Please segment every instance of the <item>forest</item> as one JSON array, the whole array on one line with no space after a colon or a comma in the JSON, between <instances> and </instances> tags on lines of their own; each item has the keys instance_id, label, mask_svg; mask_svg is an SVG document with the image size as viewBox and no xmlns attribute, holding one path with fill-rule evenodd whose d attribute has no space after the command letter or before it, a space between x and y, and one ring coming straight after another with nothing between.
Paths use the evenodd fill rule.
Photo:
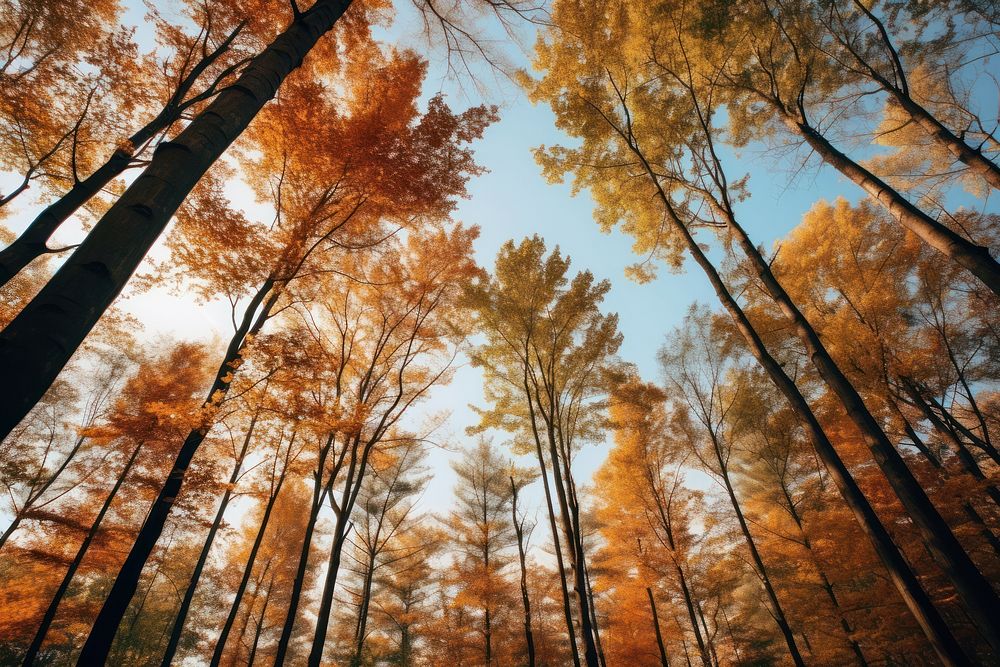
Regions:
<instances>
[{"instance_id":1,"label":"forest","mask_svg":"<svg viewBox=\"0 0 1000 667\"><path fill-rule=\"evenodd\" d=\"M0 665L451 667L969 666L1000 665L1000 4L987 0L0 0Z\"/></svg>"}]
</instances>

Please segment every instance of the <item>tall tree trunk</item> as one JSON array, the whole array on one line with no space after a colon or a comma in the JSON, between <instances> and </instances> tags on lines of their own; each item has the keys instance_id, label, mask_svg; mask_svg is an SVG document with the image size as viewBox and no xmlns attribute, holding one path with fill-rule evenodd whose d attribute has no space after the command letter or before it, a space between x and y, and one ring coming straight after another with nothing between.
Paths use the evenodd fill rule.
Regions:
<instances>
[{"instance_id":1,"label":"tall tree trunk","mask_svg":"<svg viewBox=\"0 0 1000 667\"><path fill-rule=\"evenodd\" d=\"M607 667L606 659L601 641L599 629L599 625L596 613L596 606L594 600L593 588L590 580L589 569L585 566L584 572L586 581L591 620L598 657L601 667Z\"/></svg>"},{"instance_id":2,"label":"tall tree trunk","mask_svg":"<svg viewBox=\"0 0 1000 667\"><path fill-rule=\"evenodd\" d=\"M271 598L275 577L275 573L273 572L268 584L262 608L256 626L253 640L247 663L248 667L252 667L255 661L260 639L266 618L266 614Z\"/></svg>"},{"instance_id":3,"label":"tall tree trunk","mask_svg":"<svg viewBox=\"0 0 1000 667\"><path fill-rule=\"evenodd\" d=\"M837 149L830 141L808 123L794 118L781 107L779 111L789 127L803 138L820 157L861 188L873 199L887 210L903 226L918 236L922 241L968 270L979 279L995 294L1000 296L1000 264L991 255L988 247L977 245L926 214L881 179Z\"/></svg>"},{"instance_id":4,"label":"tall tree trunk","mask_svg":"<svg viewBox=\"0 0 1000 667\"><path fill-rule=\"evenodd\" d=\"M105 663L117 629L134 594L143 568L153 550L182 487L184 478L194 456L211 427L210 420L190 432L179 450L167 479L153 503L130 551L119 571L79 656L78 663L81 667ZM213 383L201 407L209 412L227 394L236 373L243 362L243 347L247 336L256 334L267 319L281 292L271 290L272 282L268 279L249 304L240 326L230 341L223 362L218 369Z\"/></svg>"},{"instance_id":5,"label":"tall tree trunk","mask_svg":"<svg viewBox=\"0 0 1000 667\"><path fill-rule=\"evenodd\" d=\"M727 463L725 460L715 431L710 426L709 431L713 450L719 468L719 472L742 534L749 551L757 574L765 590L769 603L771 614L783 636L791 658L797 667L805 666L787 619L781 606L767 570L750 531L731 481Z\"/></svg>"},{"instance_id":6,"label":"tall tree trunk","mask_svg":"<svg viewBox=\"0 0 1000 667\"><path fill-rule=\"evenodd\" d=\"M229 613L218 638L211 662L211 667L217 667L220 663L230 632L238 614L242 599L252 574L256 558L264 537L274 505L279 495L288 471L288 463L295 438L294 431L288 444L286 460L281 472L271 489L262 519L249 555Z\"/></svg>"},{"instance_id":7,"label":"tall tree trunk","mask_svg":"<svg viewBox=\"0 0 1000 667\"><path fill-rule=\"evenodd\" d=\"M24 667L30 667L34 662L57 612L58 608L68 589L92 542L98 533L103 520L117 494L128 475L144 443L140 441L133 450L101 507L53 597L46 611L23 660Z\"/></svg>"},{"instance_id":8,"label":"tall tree trunk","mask_svg":"<svg viewBox=\"0 0 1000 667\"><path fill-rule=\"evenodd\" d=\"M297 567L290 594L290 599L273 663L275 667L283 666L291 638L308 567L308 563L314 530L326 495L330 493L336 474L331 474L328 481L324 484L325 463L335 439L335 434L331 433L320 453L317 468L314 472L314 484L310 515L303 538Z\"/></svg>"},{"instance_id":9,"label":"tall tree trunk","mask_svg":"<svg viewBox=\"0 0 1000 667\"><path fill-rule=\"evenodd\" d=\"M573 576L573 590L579 614L580 632L584 647L584 658L588 667L599 667L587 597L586 580L584 572L585 562L580 535L576 529L578 525L578 514L570 507L569 486L572 478L564 474L561 468L565 465L568 473L568 462L562 460L558 448L555 430L555 403L551 387L547 387L546 391L550 409L547 415L542 408L541 400L535 392L535 400L545 422L556 497L558 503Z\"/></svg>"},{"instance_id":10,"label":"tall tree trunk","mask_svg":"<svg viewBox=\"0 0 1000 667\"><path fill-rule=\"evenodd\" d=\"M871 20L878 31L884 48L889 52L898 83L890 81L852 49L852 53L873 80L898 103L908 116L936 142L947 149L956 159L966 165L975 173L979 175L993 188L1000 189L1000 167L984 155L981 151L970 146L961 138L956 135L911 96L905 73L896 48L893 44L884 23L867 7L859 0L854 0L854 5Z\"/></svg>"},{"instance_id":11,"label":"tall tree trunk","mask_svg":"<svg viewBox=\"0 0 1000 667\"><path fill-rule=\"evenodd\" d=\"M798 387L768 350L745 313L733 297L716 269L678 216L652 168L641 151L628 137L623 135L650 178L665 209L667 220L687 248L692 257L708 278L720 302L729 314L754 356L801 421L817 453L844 499L873 545L904 601L945 665L969 665L968 659L929 598L825 433Z\"/></svg>"},{"instance_id":12,"label":"tall tree trunk","mask_svg":"<svg viewBox=\"0 0 1000 667\"><path fill-rule=\"evenodd\" d=\"M360 433L354 435L350 445L351 450L350 461L337 515L328 568L324 583L312 645L307 663L309 667L319 667L322 662L332 607L333 597L342 557L343 547L351 527L349 521L368 463L368 458L376 440L370 439L362 446ZM363 449L359 458L359 448ZM348 446L345 440L345 453ZM331 504L335 503L331 495Z\"/></svg>"},{"instance_id":13,"label":"tall tree trunk","mask_svg":"<svg viewBox=\"0 0 1000 667\"><path fill-rule=\"evenodd\" d=\"M935 559L954 586L979 630L996 652L1000 656L1000 598L973 562L909 469L899 452L883 431L852 384L829 354L819 336L774 275L769 265L731 212L726 222L768 293L791 324L822 379L837 398L861 434L872 455L915 524Z\"/></svg>"},{"instance_id":14,"label":"tall tree trunk","mask_svg":"<svg viewBox=\"0 0 1000 667\"><path fill-rule=\"evenodd\" d=\"M199 77L214 62L226 52L243 28L241 23L214 51L205 55L178 84L170 98L156 117L128 138L127 148L116 148L107 161L82 181L76 181L67 192L46 207L10 245L0 251L0 288L7 283L30 263L42 255L52 252L47 245L50 238L65 221L114 179L130 167L136 151L140 149L158 134L168 128L193 104L209 98L214 90L215 84L189 100L185 98Z\"/></svg>"},{"instance_id":15,"label":"tall tree trunk","mask_svg":"<svg viewBox=\"0 0 1000 667\"><path fill-rule=\"evenodd\" d=\"M524 617L524 628L528 659L528 667L535 667L535 649L532 628L532 620L529 593L527 583L527 572L525 552L525 539L523 522L518 518L517 509L518 490L512 477L510 478L512 493L512 518L517 539L520 573L520 585Z\"/></svg>"},{"instance_id":16,"label":"tall tree trunk","mask_svg":"<svg viewBox=\"0 0 1000 667\"><path fill-rule=\"evenodd\" d=\"M802 539L802 543L820 579L821 586L827 595L836 614L859 667L868 667L868 663L862 652L859 644L854 638L854 632L837 597L832 584L828 578L813 548L811 540L805 530L804 523L797 509L784 479L779 479L779 484L790 514Z\"/></svg>"},{"instance_id":17,"label":"tall tree trunk","mask_svg":"<svg viewBox=\"0 0 1000 667\"><path fill-rule=\"evenodd\" d=\"M649 602L652 616L652 620L659 653L661 667L669 667L669 663L662 636L656 607L651 587L646 587Z\"/></svg>"},{"instance_id":18,"label":"tall tree trunk","mask_svg":"<svg viewBox=\"0 0 1000 667\"><path fill-rule=\"evenodd\" d=\"M190 191L277 91L281 83L299 64L320 38L331 29L350 4L350 0L318 0L310 9L297 15L288 28L249 64L234 84L225 89L175 139L159 144L148 167L92 229L85 240L39 293L0 334L0 431L0 439L5 437L43 395L102 314L114 300ZM86 647L84 657L98 665L107 656Z\"/></svg>"},{"instance_id":19,"label":"tall tree trunk","mask_svg":"<svg viewBox=\"0 0 1000 667\"><path fill-rule=\"evenodd\" d=\"M351 663L355 667L359 667L362 663L362 658L367 632L367 626L375 565L375 553L373 549L369 556L366 567L355 634L355 648Z\"/></svg>"},{"instance_id":20,"label":"tall tree trunk","mask_svg":"<svg viewBox=\"0 0 1000 667\"><path fill-rule=\"evenodd\" d=\"M580 667L579 650L577 644L571 603L568 590L566 573L562 554L561 539L557 525L541 440L537 427L534 404L529 386L527 373L528 367L525 359L523 386L529 406L530 421L541 475L554 548L562 592L563 608L574 667ZM558 464L553 461L553 468Z\"/></svg>"},{"instance_id":21,"label":"tall tree trunk","mask_svg":"<svg viewBox=\"0 0 1000 667\"><path fill-rule=\"evenodd\" d=\"M184 625L194 597L195 592L215 538L220 527L232 495L233 488L238 480L247 451L253 435L258 417L260 411L255 411L247 430L240 451L235 460L233 469L227 486L191 576L183 598L173 623L170 637L160 667L170 667L173 663L174 657L181 638L183 634Z\"/></svg>"},{"instance_id":22,"label":"tall tree trunk","mask_svg":"<svg viewBox=\"0 0 1000 667\"><path fill-rule=\"evenodd\" d=\"M712 662L696 616L694 603L682 565L682 561L678 554L671 521L664 503L662 495L654 483L652 473L646 467L646 478L657 509L657 515L667 539L667 546L676 571L683 598L691 626L695 635L698 648L703 667L711 667Z\"/></svg>"}]
</instances>

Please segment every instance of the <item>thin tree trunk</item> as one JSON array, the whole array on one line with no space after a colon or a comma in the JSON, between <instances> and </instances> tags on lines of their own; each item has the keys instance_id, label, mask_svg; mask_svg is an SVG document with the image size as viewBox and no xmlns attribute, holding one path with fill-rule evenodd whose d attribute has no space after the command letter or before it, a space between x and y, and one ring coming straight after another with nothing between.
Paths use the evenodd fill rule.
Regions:
<instances>
[{"instance_id":1,"label":"thin tree trunk","mask_svg":"<svg viewBox=\"0 0 1000 667\"><path fill-rule=\"evenodd\" d=\"M136 150L140 149L156 135L170 127L193 104L209 98L214 90L215 84L190 100L184 99L202 73L227 51L243 27L241 23L215 50L204 56L180 82L164 107L152 120L128 138L128 148L116 148L107 161L82 181L76 181L67 192L46 207L10 245L0 251L0 288L7 283L30 263L41 256L55 251L49 249L47 245L50 238L65 221L131 165Z\"/></svg>"},{"instance_id":2,"label":"thin tree trunk","mask_svg":"<svg viewBox=\"0 0 1000 667\"><path fill-rule=\"evenodd\" d=\"M527 378L527 357L524 368L523 386L528 400L531 425L542 479L553 543L560 579L563 601L563 608L574 667L580 667L579 651L576 640L571 604L566 579L565 567L562 555L561 541L556 520L541 442L537 428L534 405ZM553 467L558 465L553 461Z\"/></svg>"},{"instance_id":3,"label":"thin tree trunk","mask_svg":"<svg viewBox=\"0 0 1000 667\"><path fill-rule=\"evenodd\" d=\"M703 629L712 660L713 664L717 667L721 664L720 663L714 644L714 636L709 630L706 620L702 603L699 599L696 603L697 612Z\"/></svg>"},{"instance_id":4,"label":"thin tree trunk","mask_svg":"<svg viewBox=\"0 0 1000 667\"><path fill-rule=\"evenodd\" d=\"M598 657L601 667L607 667L606 659L604 653L601 641L592 585L589 574L589 568L585 567L584 573L586 581L591 620Z\"/></svg>"},{"instance_id":5,"label":"thin tree trunk","mask_svg":"<svg viewBox=\"0 0 1000 667\"><path fill-rule=\"evenodd\" d=\"M151 507L131 549L114 582L79 656L78 664L84 667L105 662L114 636L135 591L143 568L153 550L182 487L187 470L194 456L207 434L211 424L206 423L190 432L179 450L167 479ZM208 409L218 404L229 390L234 377L243 360L243 346L247 336L256 334L264 324L280 293L276 291L270 295L272 281L268 280L248 306L241 324L231 341L202 407ZM258 316L253 316L268 296Z\"/></svg>"},{"instance_id":6,"label":"thin tree trunk","mask_svg":"<svg viewBox=\"0 0 1000 667\"><path fill-rule=\"evenodd\" d=\"M356 667L362 665L362 657L367 631L367 626L375 565L375 554L374 550L369 555L369 560L366 566L365 575L359 607L358 620L356 626L354 655L350 663Z\"/></svg>"},{"instance_id":7,"label":"thin tree trunk","mask_svg":"<svg viewBox=\"0 0 1000 667\"><path fill-rule=\"evenodd\" d=\"M99 511L62 580L47 609L23 660L24 667L30 667L34 662L57 612L59 606L67 591L93 540L98 533L103 520L117 494L128 475L144 443L140 441L133 450Z\"/></svg>"},{"instance_id":8,"label":"thin tree trunk","mask_svg":"<svg viewBox=\"0 0 1000 667\"><path fill-rule=\"evenodd\" d=\"M1000 655L1000 600L990 583L977 568L916 479L897 450L866 406L857 391L829 354L815 330L791 299L771 270L770 266L731 213L726 222L768 293L791 324L824 382L835 395L861 433L874 458L919 531L935 559L954 586L978 629L996 652Z\"/></svg>"},{"instance_id":9,"label":"thin tree trunk","mask_svg":"<svg viewBox=\"0 0 1000 667\"><path fill-rule=\"evenodd\" d=\"M750 531L734 489L731 482L728 467L721 450L721 446L714 431L710 428L710 433L713 449L719 468L719 472L756 570L767 595L771 614L784 638L790 655L794 663L799 667L805 666L787 619L781 606L767 570L759 553L754 539Z\"/></svg>"},{"instance_id":10,"label":"thin tree trunk","mask_svg":"<svg viewBox=\"0 0 1000 667\"><path fill-rule=\"evenodd\" d=\"M528 657L528 667L535 667L535 649L532 628L532 620L529 593L527 583L527 572L524 539L524 527L517 514L517 506L518 492L513 477L510 478L512 493L512 517L517 539L520 570L520 584L522 601L524 612L524 628Z\"/></svg>"},{"instance_id":11,"label":"thin tree trunk","mask_svg":"<svg viewBox=\"0 0 1000 667\"><path fill-rule=\"evenodd\" d=\"M331 29L350 4L350 0L318 0L310 9L297 15L287 29L249 64L234 84L225 89L175 139L159 144L149 166L90 231L86 239L39 293L0 334L0 423L0 439L5 437L43 395L102 314L115 299L189 192L274 95L283 81L299 64L320 38ZM95 645L85 646L83 657L95 665L103 662L107 651L94 651Z\"/></svg>"},{"instance_id":12,"label":"thin tree trunk","mask_svg":"<svg viewBox=\"0 0 1000 667\"><path fill-rule=\"evenodd\" d=\"M838 617L840 625L860 667L868 667L868 663L864 656L859 644L854 638L854 632L838 599L831 583L822 567L819 559L814 550L810 539L805 531L804 523L793 501L784 479L780 479L779 484L790 514L797 528L802 539L802 544L807 551L815 569L821 581L821 586L826 593Z\"/></svg>"},{"instance_id":13,"label":"thin tree trunk","mask_svg":"<svg viewBox=\"0 0 1000 667\"><path fill-rule=\"evenodd\" d=\"M215 538L220 527L231 498L233 489L239 478L242 467L258 418L258 412L255 411L247 430L239 453L234 463L234 468L212 524L191 576L183 598L173 623L170 637L160 667L170 667L173 663L177 648L183 633L184 625L194 597L195 592Z\"/></svg>"},{"instance_id":14,"label":"thin tree trunk","mask_svg":"<svg viewBox=\"0 0 1000 667\"><path fill-rule=\"evenodd\" d=\"M977 245L926 214L886 183L833 146L830 141L806 122L792 118L783 108L780 112L789 127L803 138L816 153L837 170L860 187L873 199L885 208L899 223L912 232L925 243L965 268L978 278L995 294L1000 296L1000 264L991 255L988 247Z\"/></svg>"},{"instance_id":15,"label":"thin tree trunk","mask_svg":"<svg viewBox=\"0 0 1000 667\"><path fill-rule=\"evenodd\" d=\"M586 582L584 572L585 563L581 541L577 529L579 516L570 507L569 493L567 487L571 482L571 478L563 475L560 464L561 458L557 447L554 421L556 417L555 412L554 399L551 395L552 387L547 387L546 392L550 406L548 416L541 408L541 403L536 394L535 399L545 421L555 490L570 558L570 563L573 573L573 587L579 613L580 631L584 647L584 658L588 667L598 667L598 660L586 593ZM568 467L569 462L562 462Z\"/></svg>"},{"instance_id":16,"label":"thin tree trunk","mask_svg":"<svg viewBox=\"0 0 1000 667\"><path fill-rule=\"evenodd\" d=\"M663 495L656 486L650 468L645 468L646 479L655 503L659 520L667 539L666 545L670 552L671 559L674 565L692 629L695 635L703 667L711 667L712 662L697 620L694 603L680 559L678 555L670 518L668 513L670 500L667 501L668 507L664 508Z\"/></svg>"},{"instance_id":17,"label":"thin tree trunk","mask_svg":"<svg viewBox=\"0 0 1000 667\"><path fill-rule=\"evenodd\" d=\"M728 313L756 359L778 389L788 400L793 411L802 422L815 449L842 496L873 545L900 594L944 664L948 666L969 664L969 660L929 598L825 433L804 397L780 364L769 352L747 316L729 291L718 272L678 216L652 168L643 154L627 135L618 131L640 161L654 185L667 214L667 219L695 261L707 276L721 303Z\"/></svg>"},{"instance_id":18,"label":"thin tree trunk","mask_svg":"<svg viewBox=\"0 0 1000 667\"><path fill-rule=\"evenodd\" d=\"M265 534L274 505L279 495L288 471L288 463L295 438L294 431L287 446L286 461L269 495L263 516L253 544L232 604L229 613L218 638L211 662L211 667L217 667L220 663L230 632L238 614L241 602L252 574L254 564Z\"/></svg>"},{"instance_id":19,"label":"thin tree trunk","mask_svg":"<svg viewBox=\"0 0 1000 667\"><path fill-rule=\"evenodd\" d=\"M275 578L275 574L273 571L266 591L263 605L257 622L251 649L249 654L247 663L248 667L252 667L254 663L266 617L266 612L270 602Z\"/></svg>"},{"instance_id":20,"label":"thin tree trunk","mask_svg":"<svg viewBox=\"0 0 1000 667\"><path fill-rule=\"evenodd\" d=\"M75 457L82 445L86 440L86 436L79 436L71 449L55 471L45 481L40 488L31 490L21 509L16 512L11 522L0 536L0 550L4 546L35 504L65 470L68 465ZM45 464L43 459L41 466ZM4 440L0 436L0 441Z\"/></svg>"},{"instance_id":21,"label":"thin tree trunk","mask_svg":"<svg viewBox=\"0 0 1000 667\"><path fill-rule=\"evenodd\" d=\"M656 607L652 591L650 587L646 587L647 593L652 615L652 620L660 658L661 667L669 667L669 663L662 636Z\"/></svg>"},{"instance_id":22,"label":"thin tree trunk","mask_svg":"<svg viewBox=\"0 0 1000 667\"><path fill-rule=\"evenodd\" d=\"M308 563L315 526L326 495L330 492L336 474L331 474L328 481L324 484L325 462L335 439L335 434L331 433L320 453L316 471L314 471L314 487L310 515L303 538L299 559L290 594L290 599L273 663L275 667L283 665L291 638L308 567Z\"/></svg>"}]
</instances>

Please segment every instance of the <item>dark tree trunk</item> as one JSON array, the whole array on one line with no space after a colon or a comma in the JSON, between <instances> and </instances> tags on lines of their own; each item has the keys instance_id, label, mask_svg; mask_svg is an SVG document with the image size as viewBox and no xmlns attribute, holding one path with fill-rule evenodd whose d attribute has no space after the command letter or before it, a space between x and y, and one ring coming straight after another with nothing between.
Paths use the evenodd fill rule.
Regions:
<instances>
[{"instance_id":1,"label":"dark tree trunk","mask_svg":"<svg viewBox=\"0 0 1000 667\"><path fill-rule=\"evenodd\" d=\"M169 667L173 664L173 660L183 632L185 622L193 600L200 578L209 555L217 533L221 525L232 495L232 491L239 478L240 473L259 415L255 412L251 420L240 451L235 460L234 467L222 499L191 576L183 598L173 623L170 637L160 667Z\"/></svg>"},{"instance_id":2,"label":"dark tree trunk","mask_svg":"<svg viewBox=\"0 0 1000 667\"><path fill-rule=\"evenodd\" d=\"M536 392L535 400L545 422L555 490L563 526L563 533L567 543L573 577L573 590L579 612L580 632L584 647L584 658L588 667L599 667L598 659L588 601L585 571L585 560L579 528L579 515L575 504L571 505L571 488L572 480L567 462L560 455L557 442L555 419L557 419L554 397L546 395L550 408L548 415L542 410L541 401ZM548 395L554 390L548 386L545 391Z\"/></svg>"},{"instance_id":3,"label":"dark tree trunk","mask_svg":"<svg viewBox=\"0 0 1000 667\"><path fill-rule=\"evenodd\" d=\"M911 472L900 454L866 406L857 391L829 354L816 332L774 275L769 264L734 217L730 215L726 222L768 293L791 324L824 382L835 395L859 431L889 483L919 530L927 547L955 587L977 627L996 652L1000 655L1000 600L989 582L975 565Z\"/></svg>"},{"instance_id":4,"label":"dark tree trunk","mask_svg":"<svg viewBox=\"0 0 1000 667\"><path fill-rule=\"evenodd\" d=\"M4 546L35 504L65 470L68 465L75 457L82 445L86 440L86 436L79 436L72 447L58 467L46 480L41 486L36 489L31 490L20 510L16 512L8 526L0 536L0 550ZM0 437L1 442L4 437ZM44 459L42 465L44 466Z\"/></svg>"},{"instance_id":5,"label":"dark tree trunk","mask_svg":"<svg viewBox=\"0 0 1000 667\"><path fill-rule=\"evenodd\" d=\"M511 476L512 502L512 517L517 539L520 573L520 585L522 601L524 612L524 628L528 659L528 667L535 667L535 651L532 627L532 619L529 593L527 583L527 569L526 564L524 526L522 521L518 518L517 507L518 491L513 478Z\"/></svg>"},{"instance_id":6,"label":"dark tree trunk","mask_svg":"<svg viewBox=\"0 0 1000 667\"><path fill-rule=\"evenodd\" d=\"M80 667L105 663L116 632L135 592L143 568L153 550L182 487L184 478L194 456L207 434L211 424L206 423L190 432L179 450L167 479L153 503L130 551L124 562L98 615L79 657ZM203 403L203 408L211 408L225 396L242 361L243 346L247 336L256 334L264 324L280 293L271 293L271 281L266 281L246 310L242 323L231 340L223 362L218 369L212 386ZM266 296L267 300L259 314L255 315Z\"/></svg>"},{"instance_id":7,"label":"dark tree trunk","mask_svg":"<svg viewBox=\"0 0 1000 667\"><path fill-rule=\"evenodd\" d=\"M929 598L837 452L830 442L804 397L779 363L769 352L747 316L729 291L718 272L676 213L653 170L637 147L629 144L657 189L657 194L666 210L668 221L684 243L692 257L707 276L722 305L726 309L751 352L778 389L789 402L793 411L801 421L816 451L842 496L870 540L904 601L945 665L969 665L969 660Z\"/></svg>"},{"instance_id":8,"label":"dark tree trunk","mask_svg":"<svg viewBox=\"0 0 1000 667\"><path fill-rule=\"evenodd\" d=\"M652 616L652 620L659 652L660 662L662 667L669 667L669 663L662 636L656 607L651 587L647 587L646 590L650 606Z\"/></svg>"},{"instance_id":9,"label":"dark tree trunk","mask_svg":"<svg viewBox=\"0 0 1000 667\"><path fill-rule=\"evenodd\" d=\"M274 583L275 574L273 572L266 591L262 608L256 626L253 640L247 663L248 667L252 667L254 663L259 644L259 642L264 626L266 618L266 612L270 602Z\"/></svg>"},{"instance_id":10,"label":"dark tree trunk","mask_svg":"<svg viewBox=\"0 0 1000 667\"><path fill-rule=\"evenodd\" d=\"M253 544L232 604L229 613L218 638L211 662L211 667L217 667L220 663L230 632L238 614L242 599L252 574L256 558L264 537L274 505L279 495L288 471L288 461L291 457L291 452L295 438L294 431L287 446L287 454L285 463L270 492L263 516Z\"/></svg>"},{"instance_id":11,"label":"dark tree trunk","mask_svg":"<svg viewBox=\"0 0 1000 667\"><path fill-rule=\"evenodd\" d=\"M23 311L0 334L0 423L0 440L7 435L46 391L105 310L110 306L190 191L226 149L242 133L264 105L273 98L282 82L302 61L319 39L330 30L347 8L351 0L318 0L310 9L297 16L287 29L251 62L233 85L228 87L173 140L159 144L148 167L92 229L85 240ZM83 657L99 665L107 655L86 646Z\"/></svg>"},{"instance_id":12,"label":"dark tree trunk","mask_svg":"<svg viewBox=\"0 0 1000 667\"><path fill-rule=\"evenodd\" d=\"M99 511L62 580L47 609L23 660L24 667L30 667L34 662L43 643L45 637L54 619L59 606L67 591L93 540L98 533L102 522L113 501L129 473L144 443L140 442L136 445Z\"/></svg>"},{"instance_id":13,"label":"dark tree trunk","mask_svg":"<svg viewBox=\"0 0 1000 667\"><path fill-rule=\"evenodd\" d=\"M527 377L527 362L525 362L523 384L529 407L530 419L543 486L553 543L559 574L563 603L563 608L574 667L580 667L579 650L577 644L571 603L567 584L567 580L562 553L561 541L555 515L548 478L547 471L541 443L541 439L537 430L535 412ZM557 462L553 461L553 467L558 466Z\"/></svg>"},{"instance_id":14,"label":"dark tree trunk","mask_svg":"<svg viewBox=\"0 0 1000 667\"><path fill-rule=\"evenodd\" d=\"M925 243L957 263L977 277L995 294L1000 296L1000 263L990 255L988 247L977 245L931 217L909 201L896 190L832 145L830 141L809 124L793 118L782 110L787 125L795 132L799 134L820 157L861 188L873 199L887 210L903 226L914 233Z\"/></svg>"},{"instance_id":15,"label":"dark tree trunk","mask_svg":"<svg viewBox=\"0 0 1000 667\"><path fill-rule=\"evenodd\" d=\"M315 526L326 495L330 493L336 474L331 474L328 481L324 485L325 463L335 439L335 434L331 433L320 453L316 471L314 471L314 486L310 514L303 539L298 563L290 594L290 600L274 660L275 667L283 666L291 638L308 567L308 563Z\"/></svg>"},{"instance_id":16,"label":"dark tree trunk","mask_svg":"<svg viewBox=\"0 0 1000 667\"><path fill-rule=\"evenodd\" d=\"M714 430L710 426L709 431L716 460L722 480L750 554L757 574L764 588L769 602L770 612L785 640L790 656L797 667L806 667L802 658L787 619L781 606L767 570L750 531L734 489L731 482L729 471Z\"/></svg>"}]
</instances>

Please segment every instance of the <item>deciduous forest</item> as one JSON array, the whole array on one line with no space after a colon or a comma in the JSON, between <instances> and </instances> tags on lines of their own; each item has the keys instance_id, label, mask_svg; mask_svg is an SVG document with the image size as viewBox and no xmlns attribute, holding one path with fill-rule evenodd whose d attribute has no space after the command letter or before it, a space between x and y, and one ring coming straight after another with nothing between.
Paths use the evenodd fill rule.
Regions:
<instances>
[{"instance_id":1,"label":"deciduous forest","mask_svg":"<svg viewBox=\"0 0 1000 667\"><path fill-rule=\"evenodd\" d=\"M455 667L973 666L1000 665L1000 5L987 0L0 0L0 665Z\"/></svg>"}]
</instances>

